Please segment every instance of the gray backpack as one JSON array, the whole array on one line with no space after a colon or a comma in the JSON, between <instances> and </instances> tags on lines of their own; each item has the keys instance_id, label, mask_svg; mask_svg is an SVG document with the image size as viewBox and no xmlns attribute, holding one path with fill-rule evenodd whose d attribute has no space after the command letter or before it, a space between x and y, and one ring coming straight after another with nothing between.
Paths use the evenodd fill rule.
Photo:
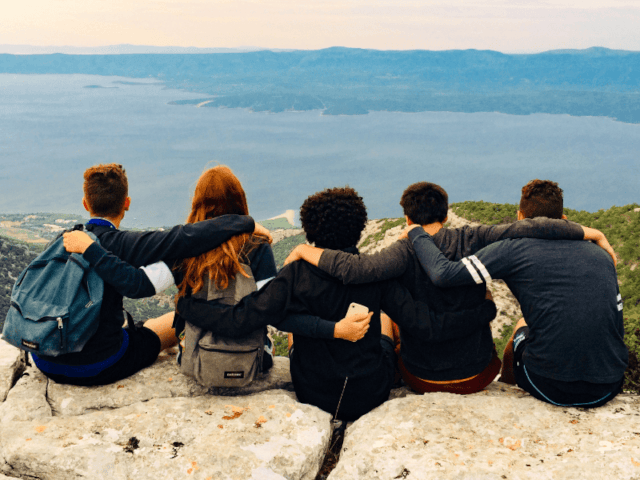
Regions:
<instances>
[{"instance_id":1,"label":"gray backpack","mask_svg":"<svg viewBox=\"0 0 640 480\"><path fill-rule=\"evenodd\" d=\"M264 328L258 329L245 337L235 338L223 337L193 325L187 320L185 324L184 344L181 359L181 370L183 374L193 377L200 384L207 387L242 387L250 384L262 369L262 362L265 349L266 332ZM256 284L249 267L243 264L241 265L250 278L238 273L225 290L219 290L206 276L203 288L193 296L207 301L216 300L229 305L235 305L245 296L256 290Z\"/></svg>"}]
</instances>

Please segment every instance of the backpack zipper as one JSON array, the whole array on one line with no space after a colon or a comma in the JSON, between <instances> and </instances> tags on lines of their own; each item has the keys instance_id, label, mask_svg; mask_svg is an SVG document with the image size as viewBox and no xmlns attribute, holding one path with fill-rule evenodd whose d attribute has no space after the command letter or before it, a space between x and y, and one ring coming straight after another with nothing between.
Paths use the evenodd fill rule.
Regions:
<instances>
[{"instance_id":1,"label":"backpack zipper","mask_svg":"<svg viewBox=\"0 0 640 480\"><path fill-rule=\"evenodd\" d=\"M63 321L62 317L58 317L56 318L58 325L58 329L60 336L60 340L61 350L65 350L66 348L66 344L65 337L63 333Z\"/></svg>"}]
</instances>

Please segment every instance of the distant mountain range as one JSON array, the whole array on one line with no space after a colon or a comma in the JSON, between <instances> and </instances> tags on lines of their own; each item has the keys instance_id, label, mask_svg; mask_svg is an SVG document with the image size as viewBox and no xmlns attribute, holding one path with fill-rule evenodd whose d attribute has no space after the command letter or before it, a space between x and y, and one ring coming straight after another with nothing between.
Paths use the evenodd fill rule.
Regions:
<instances>
[{"instance_id":1,"label":"distant mountain range","mask_svg":"<svg viewBox=\"0 0 640 480\"><path fill-rule=\"evenodd\" d=\"M165 46L154 46L123 44L92 47L58 46L6 45L0 45L0 53L20 55L45 54L52 54L57 53L75 55L85 55L89 54L93 55L116 54L189 54L198 53L202 54L217 53L234 53L264 50L264 48L251 46L232 48L209 48L187 47Z\"/></svg>"},{"instance_id":2,"label":"distant mountain range","mask_svg":"<svg viewBox=\"0 0 640 480\"><path fill-rule=\"evenodd\" d=\"M535 54L505 54L493 51L464 50L444 51L385 51L339 48L310 51L250 51L239 53L184 53L193 50L176 47L179 53L139 54L136 49L157 48L126 46L104 47L111 50L105 53L132 52L124 55L105 54L101 55L22 55L0 54L0 73L27 74L79 74L112 75L134 78L155 78L171 87L202 93L203 98L175 104L208 107L248 108L255 111L322 110L323 114L365 114L371 111L420 112L424 111L499 112L510 114L544 113L583 116L606 116L628 123L640 123L640 53L596 48L581 50L559 50ZM167 47L156 47L164 51L172 51Z\"/></svg>"}]
</instances>

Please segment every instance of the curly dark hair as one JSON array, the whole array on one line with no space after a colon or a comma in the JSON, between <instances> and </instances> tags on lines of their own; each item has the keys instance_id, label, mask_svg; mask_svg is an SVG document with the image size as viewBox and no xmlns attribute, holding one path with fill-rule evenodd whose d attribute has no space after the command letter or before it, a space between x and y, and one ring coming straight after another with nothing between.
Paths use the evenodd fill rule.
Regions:
<instances>
[{"instance_id":1,"label":"curly dark hair","mask_svg":"<svg viewBox=\"0 0 640 480\"><path fill-rule=\"evenodd\" d=\"M300 214L300 220L308 241L321 248L342 249L356 245L367 221L367 212L363 200L354 189L347 186L343 188L334 188L315 193L307 198L301 207Z\"/></svg>"},{"instance_id":2,"label":"curly dark hair","mask_svg":"<svg viewBox=\"0 0 640 480\"><path fill-rule=\"evenodd\" d=\"M563 212L563 190L559 187L557 183L552 181L535 179L526 184L522 189L522 194L519 208L525 218L544 217L556 219L562 218Z\"/></svg>"},{"instance_id":3,"label":"curly dark hair","mask_svg":"<svg viewBox=\"0 0 640 480\"><path fill-rule=\"evenodd\" d=\"M407 187L403 193L400 202L405 215L415 224L426 225L437 222L444 222L448 213L448 195L444 189L436 184L425 182L418 182Z\"/></svg>"}]
</instances>

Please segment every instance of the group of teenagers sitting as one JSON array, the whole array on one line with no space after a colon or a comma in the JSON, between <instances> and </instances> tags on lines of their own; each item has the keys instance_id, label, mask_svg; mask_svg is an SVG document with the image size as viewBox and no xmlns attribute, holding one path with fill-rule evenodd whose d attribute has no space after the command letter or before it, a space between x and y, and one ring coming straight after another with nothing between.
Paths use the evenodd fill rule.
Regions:
<instances>
[{"instance_id":1,"label":"group of teenagers sitting","mask_svg":"<svg viewBox=\"0 0 640 480\"><path fill-rule=\"evenodd\" d=\"M359 254L357 245L368 218L362 198L350 187L327 189L307 197L300 210L300 219L308 244L296 247L278 273L271 248L269 232L251 219L241 183L226 165L207 169L198 180L187 223L168 230L140 232L117 229L130 204L126 171L118 164L92 166L84 174L84 205L92 218L85 227L99 238L97 243L83 231L64 232L64 244L68 251L82 254L106 282L98 330L80 352L54 357L33 356L36 367L56 382L87 386L113 383L151 365L162 350L176 345L187 323L221 336L241 337L269 325L290 333L290 371L298 400L312 404L342 420L354 420L386 401L393 386L403 382L416 392L447 392L467 395L482 390L500 374L500 381L517 385L539 400L561 406L598 407L620 393L629 354L624 343L622 307L615 267L615 255L602 233L564 219L562 191L555 182L534 180L523 187L516 223L446 229L449 196L441 186L422 181L408 186L399 199L408 225L400 239L376 254ZM494 345L490 325L497 312L487 285L494 278L503 279L520 303L524 317L518 323L500 361ZM123 327L123 296L134 298L151 296L174 283L178 289L175 311L136 326ZM231 303L202 295L203 288L220 292L233 288L236 277L248 275L249 271L261 288ZM348 314L353 303L366 307L362 313ZM263 370L271 364L265 355Z\"/></svg>"}]
</instances>

